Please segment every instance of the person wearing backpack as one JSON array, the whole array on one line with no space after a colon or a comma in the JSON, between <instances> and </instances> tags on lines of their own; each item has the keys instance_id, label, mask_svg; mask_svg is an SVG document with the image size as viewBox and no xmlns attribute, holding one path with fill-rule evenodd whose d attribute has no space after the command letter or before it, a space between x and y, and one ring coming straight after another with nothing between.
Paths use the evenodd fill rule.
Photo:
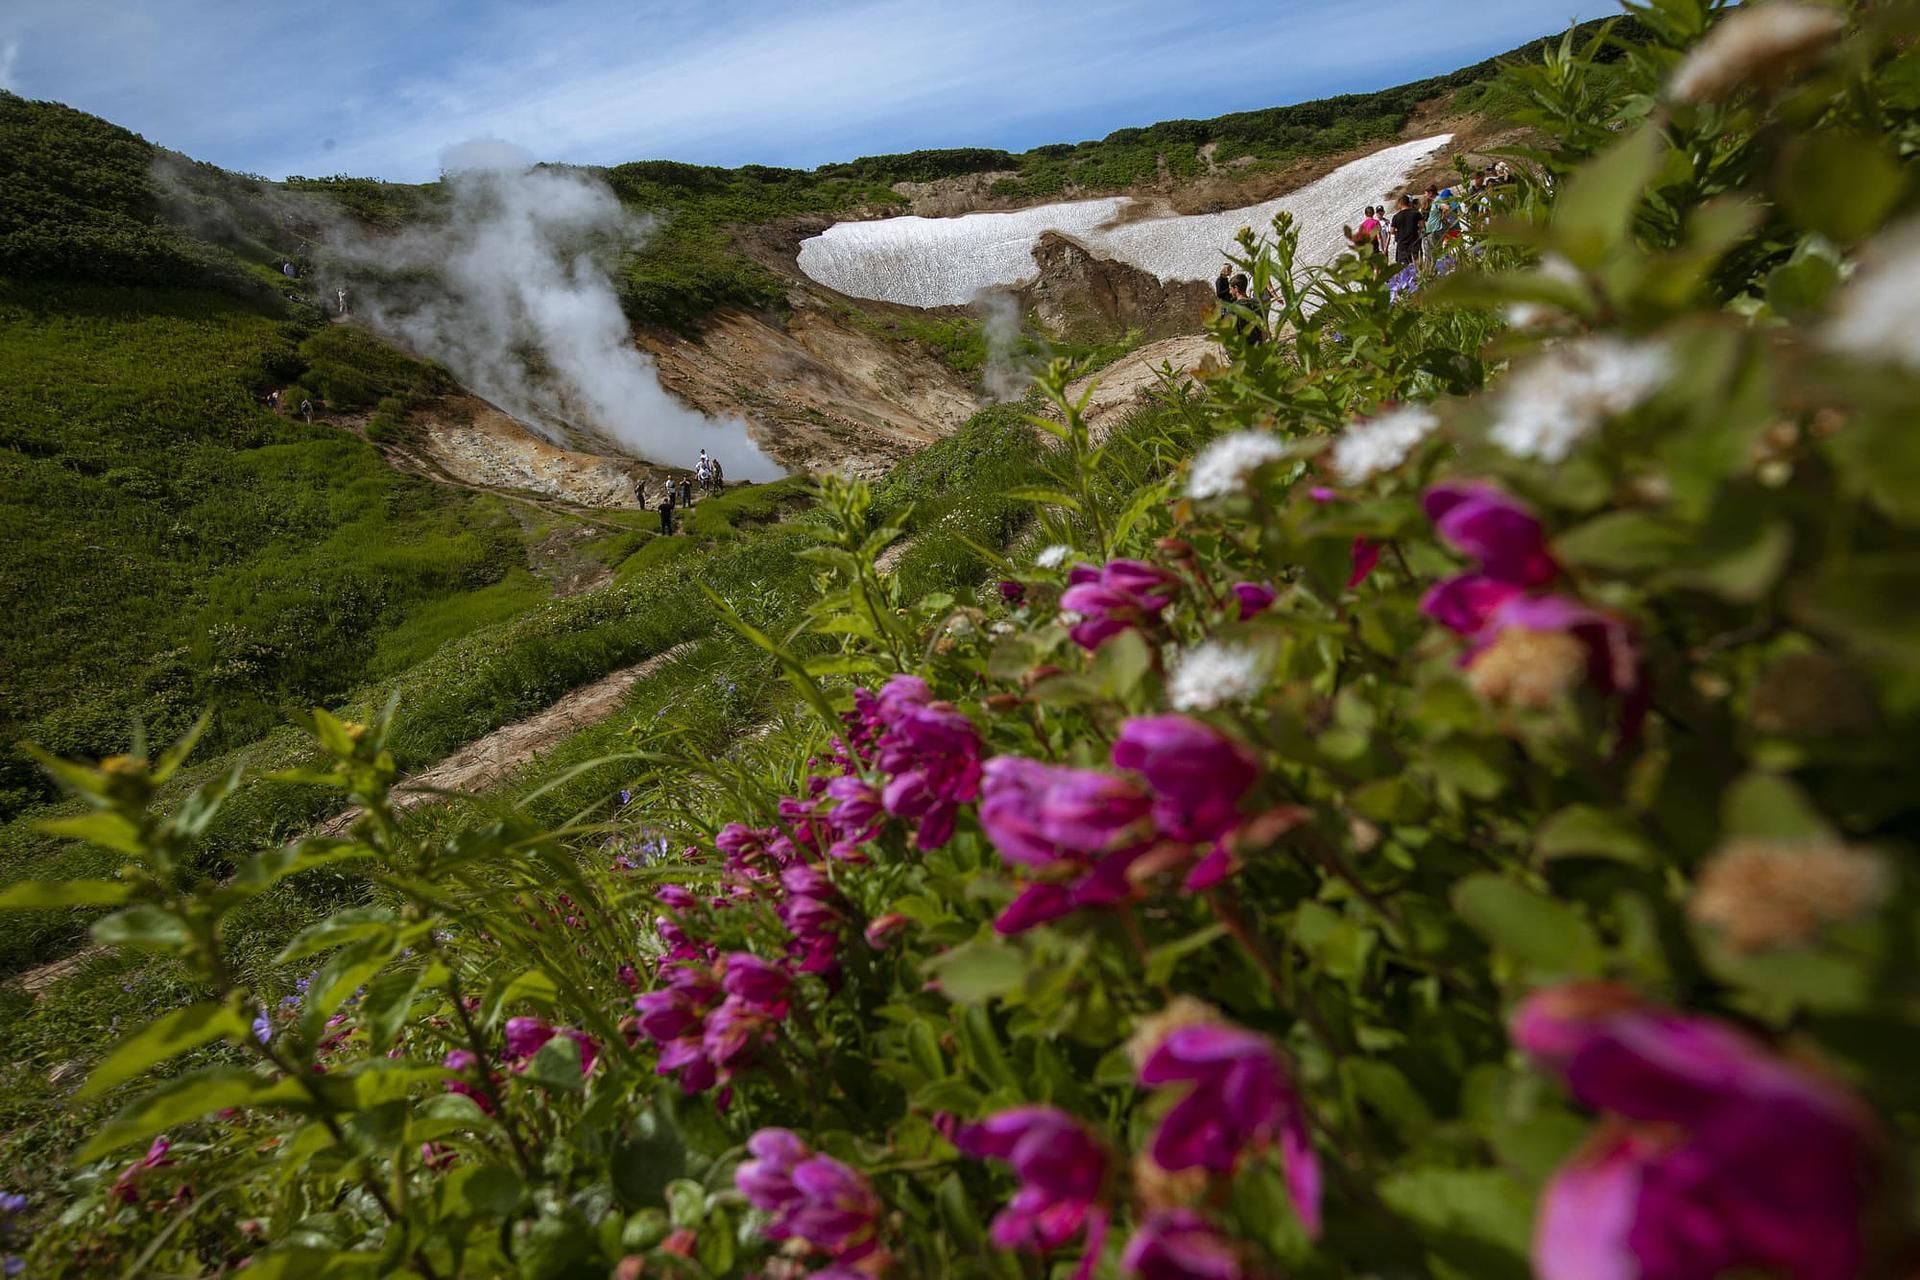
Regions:
<instances>
[{"instance_id":1,"label":"person wearing backpack","mask_svg":"<svg viewBox=\"0 0 1920 1280\"><path fill-rule=\"evenodd\" d=\"M660 533L664 536L672 536L674 532L674 502L672 485L669 481L665 495L659 507L660 527Z\"/></svg>"}]
</instances>

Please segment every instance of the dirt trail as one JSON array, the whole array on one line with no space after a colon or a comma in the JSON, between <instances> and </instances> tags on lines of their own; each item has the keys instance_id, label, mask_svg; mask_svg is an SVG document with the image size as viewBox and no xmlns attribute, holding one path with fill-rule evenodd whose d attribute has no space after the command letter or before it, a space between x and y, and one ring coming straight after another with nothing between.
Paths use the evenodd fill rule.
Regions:
<instances>
[{"instance_id":1,"label":"dirt trail","mask_svg":"<svg viewBox=\"0 0 1920 1280\"><path fill-rule=\"evenodd\" d=\"M1163 387L1158 371L1165 365L1171 365L1178 381L1186 381L1209 360L1222 365L1227 361L1223 347L1207 334L1192 334L1168 338L1139 347L1109 366L1067 385L1068 398L1075 401L1092 386L1094 392L1083 413L1096 443L1124 420L1129 412L1144 399L1158 393Z\"/></svg>"},{"instance_id":2,"label":"dirt trail","mask_svg":"<svg viewBox=\"0 0 1920 1280\"><path fill-rule=\"evenodd\" d=\"M614 715L636 684L694 646L689 640L631 667L624 668L567 694L546 709L471 742L432 767L399 783L391 793L394 810L403 813L448 792L470 795L486 792L565 738ZM37 996L110 950L106 947L90 943L70 955L19 974L18 983L27 994ZM363 812L358 807L345 810L308 831L302 838L340 838Z\"/></svg>"}]
</instances>

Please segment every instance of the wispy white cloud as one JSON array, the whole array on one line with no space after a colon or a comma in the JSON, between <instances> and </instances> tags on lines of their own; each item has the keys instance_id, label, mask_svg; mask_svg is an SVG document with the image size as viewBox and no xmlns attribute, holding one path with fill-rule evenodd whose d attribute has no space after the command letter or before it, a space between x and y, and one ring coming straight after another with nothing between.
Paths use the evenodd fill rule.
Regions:
<instances>
[{"instance_id":1,"label":"wispy white cloud","mask_svg":"<svg viewBox=\"0 0 1920 1280\"><path fill-rule=\"evenodd\" d=\"M16 71L21 45L20 37L14 36L0 39L0 89L18 92L19 86L16 76Z\"/></svg>"},{"instance_id":2,"label":"wispy white cloud","mask_svg":"<svg viewBox=\"0 0 1920 1280\"><path fill-rule=\"evenodd\" d=\"M17 0L0 30L32 33L31 57L21 62L35 93L72 102L204 159L270 174L356 172L410 180L431 176L447 143L477 134L509 138L544 158L596 164L663 156L715 163L813 164L879 151L958 145L1024 146L1093 135L1174 115L1201 116L1400 82L1500 51L1573 19L1614 11L1612 0L1567 0L1550 13L1536 0L1480 0L1468 11L1423 0L1378 0L1360 7L1309 0L1228 0L1204 7L1157 0L1086 0L1070 5L1021 0L866 0L799 7L774 0L736 0L723 8L696 0L578 0L534 7L497 0L346 0L298 9L233 0L151 0L137 9L111 0Z\"/></svg>"}]
</instances>

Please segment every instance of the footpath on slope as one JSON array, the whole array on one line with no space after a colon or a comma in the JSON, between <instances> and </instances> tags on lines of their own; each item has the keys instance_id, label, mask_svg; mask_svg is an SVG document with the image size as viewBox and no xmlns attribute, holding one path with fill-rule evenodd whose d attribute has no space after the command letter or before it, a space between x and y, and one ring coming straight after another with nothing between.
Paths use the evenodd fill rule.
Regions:
<instances>
[{"instance_id":1,"label":"footpath on slope","mask_svg":"<svg viewBox=\"0 0 1920 1280\"><path fill-rule=\"evenodd\" d=\"M560 741L615 714L636 684L693 647L694 641L685 641L649 658L572 691L545 709L466 744L435 765L396 784L391 795L394 810L401 814L448 793L476 795L486 792ZM70 955L22 973L18 981L25 993L36 997L110 949L90 943ZM354 806L315 826L298 839L341 837L361 815L362 809Z\"/></svg>"}]
</instances>

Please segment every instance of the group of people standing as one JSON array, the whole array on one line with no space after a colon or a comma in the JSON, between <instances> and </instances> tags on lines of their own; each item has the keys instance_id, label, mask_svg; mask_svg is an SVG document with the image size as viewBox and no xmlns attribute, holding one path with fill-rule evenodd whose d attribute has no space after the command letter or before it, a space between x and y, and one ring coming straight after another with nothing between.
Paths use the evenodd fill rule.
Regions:
<instances>
[{"instance_id":1,"label":"group of people standing","mask_svg":"<svg viewBox=\"0 0 1920 1280\"><path fill-rule=\"evenodd\" d=\"M1465 233L1470 217L1477 216L1487 203L1486 192L1513 179L1505 162L1473 173L1467 185L1458 189L1429 184L1423 192L1402 194L1390 212L1387 206L1369 206L1358 228L1342 227L1347 239L1360 252L1391 253L1394 264L1403 266L1437 258L1446 242Z\"/></svg>"},{"instance_id":2,"label":"group of people standing","mask_svg":"<svg viewBox=\"0 0 1920 1280\"><path fill-rule=\"evenodd\" d=\"M660 516L660 533L670 536L674 531L674 513L676 505L689 509L694 505L696 484L700 491L716 491L724 488L724 472L717 457L710 457L703 448L691 476L682 476L677 482L671 477L666 478L658 509ZM642 477L635 484L635 500L642 511L647 508L646 478Z\"/></svg>"}]
</instances>

